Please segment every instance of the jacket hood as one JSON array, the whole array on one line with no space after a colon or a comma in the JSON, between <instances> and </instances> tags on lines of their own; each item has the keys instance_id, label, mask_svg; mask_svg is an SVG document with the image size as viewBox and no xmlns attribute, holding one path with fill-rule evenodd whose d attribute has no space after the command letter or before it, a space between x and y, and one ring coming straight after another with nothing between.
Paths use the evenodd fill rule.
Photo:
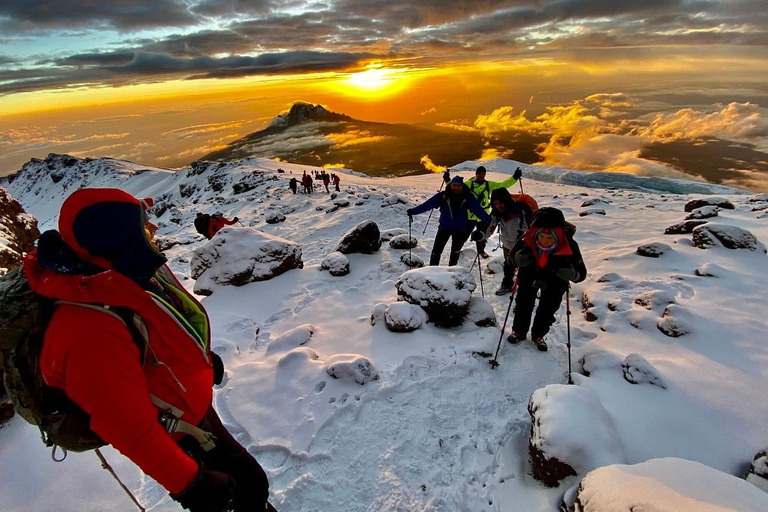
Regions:
<instances>
[{"instance_id":1,"label":"jacket hood","mask_svg":"<svg viewBox=\"0 0 768 512\"><path fill-rule=\"evenodd\" d=\"M148 280L168 259L151 245L144 228L145 220L144 208L139 200L131 195L118 189L99 188L77 190L67 198L62 206L59 218L59 231L64 242L80 260L105 270L112 269L135 281L142 282Z\"/></svg>"},{"instance_id":2,"label":"jacket hood","mask_svg":"<svg viewBox=\"0 0 768 512\"><path fill-rule=\"evenodd\" d=\"M512 197L507 189L502 187L496 189L491 192L490 200L491 206L491 214L497 217L508 217L512 215L519 215L520 210L513 197ZM493 205L493 201L501 201L505 206L505 210L503 213L498 211Z\"/></svg>"}]
</instances>

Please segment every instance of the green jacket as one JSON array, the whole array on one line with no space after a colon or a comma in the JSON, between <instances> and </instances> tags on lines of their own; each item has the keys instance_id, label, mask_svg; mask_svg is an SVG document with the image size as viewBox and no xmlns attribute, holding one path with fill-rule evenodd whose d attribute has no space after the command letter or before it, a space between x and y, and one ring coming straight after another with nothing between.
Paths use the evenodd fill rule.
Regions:
<instances>
[{"instance_id":1,"label":"green jacket","mask_svg":"<svg viewBox=\"0 0 768 512\"><path fill-rule=\"evenodd\" d=\"M492 191L499 188L508 188L514 185L517 181L512 175L509 178L502 182L497 182L486 180L481 184L477 183L474 178L471 178L465 182L465 184L475 196L483 209L488 213L490 210L490 196ZM480 219L470 212L468 212L468 219L471 221L479 221Z\"/></svg>"}]
</instances>

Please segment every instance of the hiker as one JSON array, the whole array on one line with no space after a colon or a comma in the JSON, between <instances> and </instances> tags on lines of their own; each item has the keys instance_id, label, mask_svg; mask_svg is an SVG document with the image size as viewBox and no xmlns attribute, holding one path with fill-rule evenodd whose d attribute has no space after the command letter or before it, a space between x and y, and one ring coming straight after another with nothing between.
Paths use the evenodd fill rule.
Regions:
<instances>
[{"instance_id":1,"label":"hiker","mask_svg":"<svg viewBox=\"0 0 768 512\"><path fill-rule=\"evenodd\" d=\"M314 192L314 181L311 175L307 175L307 190L310 194Z\"/></svg>"},{"instance_id":2,"label":"hiker","mask_svg":"<svg viewBox=\"0 0 768 512\"><path fill-rule=\"evenodd\" d=\"M198 212L194 221L194 226L197 232L209 239L212 237L209 234L209 226L211 218L210 214L205 214L201 212Z\"/></svg>"},{"instance_id":3,"label":"hiker","mask_svg":"<svg viewBox=\"0 0 768 512\"><path fill-rule=\"evenodd\" d=\"M340 192L340 185L339 187L340 182L340 178L338 175L334 173L333 176L333 183L335 186L335 190L338 192Z\"/></svg>"},{"instance_id":4,"label":"hiker","mask_svg":"<svg viewBox=\"0 0 768 512\"><path fill-rule=\"evenodd\" d=\"M211 349L210 323L204 307L182 285L166 265L167 259L155 246L152 238L156 229L136 198L118 189L84 188L73 193L62 203L57 230L49 230L39 238L37 248L25 258L24 268L31 290L38 294L58 301L45 333L38 367L48 386L59 389L90 418L89 429L135 463L142 471L163 486L182 507L193 512L222 512L234 509L238 512L270 510L267 475L252 455L225 429L212 405L212 385L221 383L225 371L220 358ZM118 310L129 310L129 321L119 314Z\"/></svg>"},{"instance_id":5,"label":"hiker","mask_svg":"<svg viewBox=\"0 0 768 512\"><path fill-rule=\"evenodd\" d=\"M533 219L533 213L527 204L517 202L506 188L497 188L491 194L491 218L487 232L488 239L498 228L500 235L500 241L504 256L503 271L503 279L495 295L504 295L510 292L513 286L515 266L512 260L512 250L528 228L528 223Z\"/></svg>"},{"instance_id":6,"label":"hiker","mask_svg":"<svg viewBox=\"0 0 768 512\"><path fill-rule=\"evenodd\" d=\"M329 189L330 181L331 180L330 175L326 172L324 171L321 176L322 176L322 181L327 193L329 193Z\"/></svg>"},{"instance_id":7,"label":"hiker","mask_svg":"<svg viewBox=\"0 0 768 512\"><path fill-rule=\"evenodd\" d=\"M482 221L487 221L489 217L464 183L462 176L455 176L444 191L439 192L422 204L406 211L409 217L423 213L432 209L440 209L439 224L430 259L430 265L439 265L442 253L449 239L452 241L449 259L449 266L457 265L462 245L463 246L470 234L467 212L471 211Z\"/></svg>"},{"instance_id":8,"label":"hiker","mask_svg":"<svg viewBox=\"0 0 768 512\"><path fill-rule=\"evenodd\" d=\"M578 245L573 238L575 226L566 222L562 212L555 208L546 207L539 210L536 214L529 229L512 250L514 265L519 268L515 314L511 333L507 338L510 343L518 343L526 338L530 324L537 295L541 291L531 330L532 341L540 351L547 351L547 346L544 338L555 320L555 315L559 308L564 294L569 291L569 281L575 283L583 281L586 277L587 271Z\"/></svg>"},{"instance_id":9,"label":"hiker","mask_svg":"<svg viewBox=\"0 0 768 512\"><path fill-rule=\"evenodd\" d=\"M238 217L235 217L231 220L224 217L222 212L218 211L211 217L209 224L208 230L209 238L210 239L222 228L228 225L232 225L239 221Z\"/></svg>"},{"instance_id":10,"label":"hiker","mask_svg":"<svg viewBox=\"0 0 768 512\"><path fill-rule=\"evenodd\" d=\"M289 186L291 190L294 195L297 193L298 182L295 177L292 177L289 182Z\"/></svg>"},{"instance_id":11,"label":"hiker","mask_svg":"<svg viewBox=\"0 0 768 512\"><path fill-rule=\"evenodd\" d=\"M486 172L485 166L479 166L475 171L475 176L467 181L466 185L476 198L480 204L484 211L488 212L490 208L490 195L492 191L501 188L507 188L515 184L522 174L521 170L518 168L512 176L502 182L496 182L485 180ZM470 212L468 215L470 232L476 230L482 233L485 230L483 226L480 218ZM476 243L477 253L484 258L490 257L485 251L486 241L480 236Z\"/></svg>"},{"instance_id":12,"label":"hiker","mask_svg":"<svg viewBox=\"0 0 768 512\"><path fill-rule=\"evenodd\" d=\"M308 182L309 177L307 174L306 170L304 170L302 178L302 184L304 191L305 194L309 193Z\"/></svg>"}]
</instances>

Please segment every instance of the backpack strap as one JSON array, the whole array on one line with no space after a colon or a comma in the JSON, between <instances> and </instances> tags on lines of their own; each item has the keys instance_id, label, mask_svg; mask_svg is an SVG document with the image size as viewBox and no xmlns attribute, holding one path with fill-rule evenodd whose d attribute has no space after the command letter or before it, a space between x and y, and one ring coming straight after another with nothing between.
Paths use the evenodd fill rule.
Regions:
<instances>
[{"instance_id":1,"label":"backpack strap","mask_svg":"<svg viewBox=\"0 0 768 512\"><path fill-rule=\"evenodd\" d=\"M184 413L183 411L156 396L157 395L150 395L152 403L160 409L159 420L161 424L169 434L179 432L187 434L194 438L200 445L203 450L207 452L215 448L216 437L211 433L180 419Z\"/></svg>"}]
</instances>

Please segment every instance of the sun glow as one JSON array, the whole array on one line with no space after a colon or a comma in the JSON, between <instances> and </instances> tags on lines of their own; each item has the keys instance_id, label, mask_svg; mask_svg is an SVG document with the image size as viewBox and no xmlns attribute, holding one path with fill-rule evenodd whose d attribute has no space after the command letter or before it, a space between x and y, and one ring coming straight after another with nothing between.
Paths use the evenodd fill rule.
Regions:
<instances>
[{"instance_id":1,"label":"sun glow","mask_svg":"<svg viewBox=\"0 0 768 512\"><path fill-rule=\"evenodd\" d=\"M338 91L346 95L364 99L368 98L372 99L395 95L406 90L412 81L412 77L408 76L408 70L378 67L372 67L363 71L353 73L345 79L339 81L334 85L339 86Z\"/></svg>"}]
</instances>

